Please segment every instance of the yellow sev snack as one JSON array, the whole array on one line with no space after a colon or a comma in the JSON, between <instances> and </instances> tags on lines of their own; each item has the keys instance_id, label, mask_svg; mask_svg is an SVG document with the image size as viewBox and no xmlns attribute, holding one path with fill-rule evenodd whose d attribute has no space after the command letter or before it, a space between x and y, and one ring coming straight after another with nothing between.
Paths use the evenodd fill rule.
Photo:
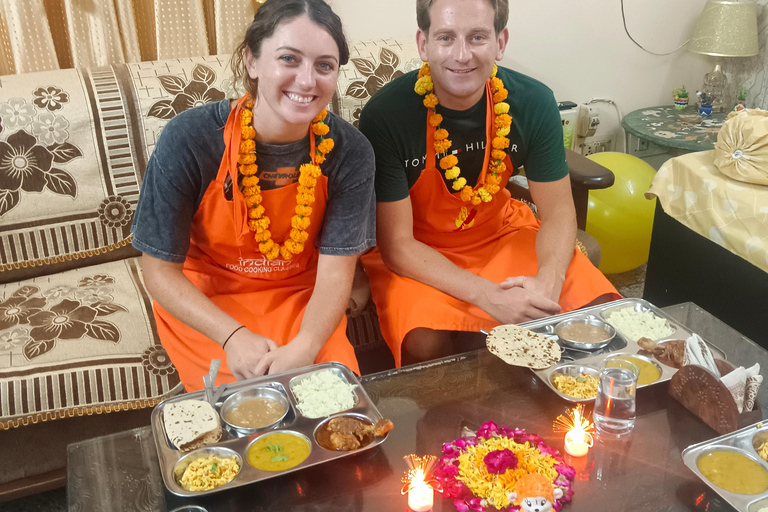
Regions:
<instances>
[{"instance_id":1,"label":"yellow sev snack","mask_svg":"<svg viewBox=\"0 0 768 512\"><path fill-rule=\"evenodd\" d=\"M764 460L768 461L768 441L765 441L758 447L757 452L763 460Z\"/></svg>"},{"instance_id":2,"label":"yellow sev snack","mask_svg":"<svg viewBox=\"0 0 768 512\"><path fill-rule=\"evenodd\" d=\"M234 456L229 458L220 458L214 455L204 458L196 459L188 465L183 474L180 482L183 488L190 491L203 491L213 489L229 482L238 474L240 467Z\"/></svg>"},{"instance_id":3,"label":"yellow sev snack","mask_svg":"<svg viewBox=\"0 0 768 512\"><path fill-rule=\"evenodd\" d=\"M598 379L591 375L586 373L581 373L579 376L575 377L569 375L557 374L552 377L552 382L557 390L569 396L582 399L596 398L598 389Z\"/></svg>"},{"instance_id":4,"label":"yellow sev snack","mask_svg":"<svg viewBox=\"0 0 768 512\"><path fill-rule=\"evenodd\" d=\"M531 473L538 473L553 481L558 477L558 473L554 468L559 462L552 457L543 453L528 442L521 444L507 437L493 437L478 445L469 447L458 458L459 476L469 490L477 496L484 496L498 509L510 506L509 493L515 491L518 481L524 476ZM518 463L516 468L511 468L500 474L489 473L484 460L489 453L506 449L512 451L517 457Z\"/></svg>"}]
</instances>

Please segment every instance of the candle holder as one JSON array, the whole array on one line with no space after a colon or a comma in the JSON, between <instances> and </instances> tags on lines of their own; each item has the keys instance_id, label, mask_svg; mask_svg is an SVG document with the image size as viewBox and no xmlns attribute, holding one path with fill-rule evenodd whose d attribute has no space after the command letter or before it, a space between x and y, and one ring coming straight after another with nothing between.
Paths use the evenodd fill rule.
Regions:
<instances>
[{"instance_id":1,"label":"candle holder","mask_svg":"<svg viewBox=\"0 0 768 512\"><path fill-rule=\"evenodd\" d=\"M594 426L584 415L584 405L580 403L577 407L567 410L566 415L559 415L553 425L553 431L560 433L565 432L564 445L565 452L574 457L582 457L586 455L594 442L592 434L594 433Z\"/></svg>"},{"instance_id":2,"label":"candle holder","mask_svg":"<svg viewBox=\"0 0 768 512\"><path fill-rule=\"evenodd\" d=\"M401 480L404 484L401 490L401 495L408 495L408 508L414 512L427 512L432 510L434 499L434 491L443 492L442 486L434 477L431 472L437 460L436 456L430 455L420 457L414 454L411 454L404 457L409 467L405 473Z\"/></svg>"}]
</instances>

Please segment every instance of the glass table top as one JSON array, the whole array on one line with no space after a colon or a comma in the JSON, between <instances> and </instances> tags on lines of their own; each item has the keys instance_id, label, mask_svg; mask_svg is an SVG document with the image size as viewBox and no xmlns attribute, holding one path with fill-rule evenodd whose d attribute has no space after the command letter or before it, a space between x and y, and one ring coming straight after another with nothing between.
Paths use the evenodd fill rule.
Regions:
<instances>
[{"instance_id":1,"label":"glass table top","mask_svg":"<svg viewBox=\"0 0 768 512\"><path fill-rule=\"evenodd\" d=\"M553 420L573 404L560 399L528 369L509 366L485 350L362 377L363 386L384 416L394 421L395 428L384 442L376 448L317 466L195 500L171 495L163 485L151 429L146 427L70 445L68 452L68 498L70 510L126 511L164 511L196 504L207 511L406 511L406 498L400 495L401 478L407 467L402 457L410 453L441 455L441 445L458 437L463 426L475 429L488 420L537 434L552 446L563 452L563 435L552 433ZM573 501L565 506L564 511L700 511L734 510L694 475L682 462L681 451L692 444L716 437L716 433L667 394L668 383L638 390L638 415L634 432L624 440L597 440L587 457L565 459L577 469ZM750 365L757 361L768 368L768 352L695 305L688 303L664 308L667 313L724 351L732 364ZM456 510L451 500L435 495L435 512ZM763 385L758 398L765 416L768 393Z\"/></svg>"}]
</instances>

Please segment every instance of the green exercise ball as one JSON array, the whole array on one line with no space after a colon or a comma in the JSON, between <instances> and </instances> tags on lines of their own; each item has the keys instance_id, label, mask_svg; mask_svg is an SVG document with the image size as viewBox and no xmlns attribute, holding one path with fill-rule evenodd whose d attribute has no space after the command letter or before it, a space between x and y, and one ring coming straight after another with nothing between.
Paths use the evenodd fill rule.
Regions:
<instances>
[{"instance_id":1,"label":"green exercise ball","mask_svg":"<svg viewBox=\"0 0 768 512\"><path fill-rule=\"evenodd\" d=\"M644 194L649 189L656 172L650 165L638 158L627 154L615 152L601 152L587 156L593 161L611 170L615 176L615 184L607 189L590 190L586 223L586 232L592 236L599 242L601 250L601 261L599 269L605 274L620 273L635 269L647 262L649 252L655 205L655 200L647 200Z\"/></svg>"}]
</instances>

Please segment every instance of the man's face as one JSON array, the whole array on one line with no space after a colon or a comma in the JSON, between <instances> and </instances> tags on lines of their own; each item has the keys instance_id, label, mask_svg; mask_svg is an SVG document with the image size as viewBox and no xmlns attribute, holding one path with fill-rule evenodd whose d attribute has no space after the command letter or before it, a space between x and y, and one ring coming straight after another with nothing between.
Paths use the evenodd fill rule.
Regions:
<instances>
[{"instance_id":1,"label":"man's face","mask_svg":"<svg viewBox=\"0 0 768 512\"><path fill-rule=\"evenodd\" d=\"M464 110L475 104L482 96L486 80L490 77L495 62L503 57L509 33L506 28L499 34L495 33L493 8L489 0L436 0L430 10L430 27L428 35L420 30L417 34L417 43L422 60L429 62L435 90L441 105L456 110Z\"/></svg>"}]
</instances>

